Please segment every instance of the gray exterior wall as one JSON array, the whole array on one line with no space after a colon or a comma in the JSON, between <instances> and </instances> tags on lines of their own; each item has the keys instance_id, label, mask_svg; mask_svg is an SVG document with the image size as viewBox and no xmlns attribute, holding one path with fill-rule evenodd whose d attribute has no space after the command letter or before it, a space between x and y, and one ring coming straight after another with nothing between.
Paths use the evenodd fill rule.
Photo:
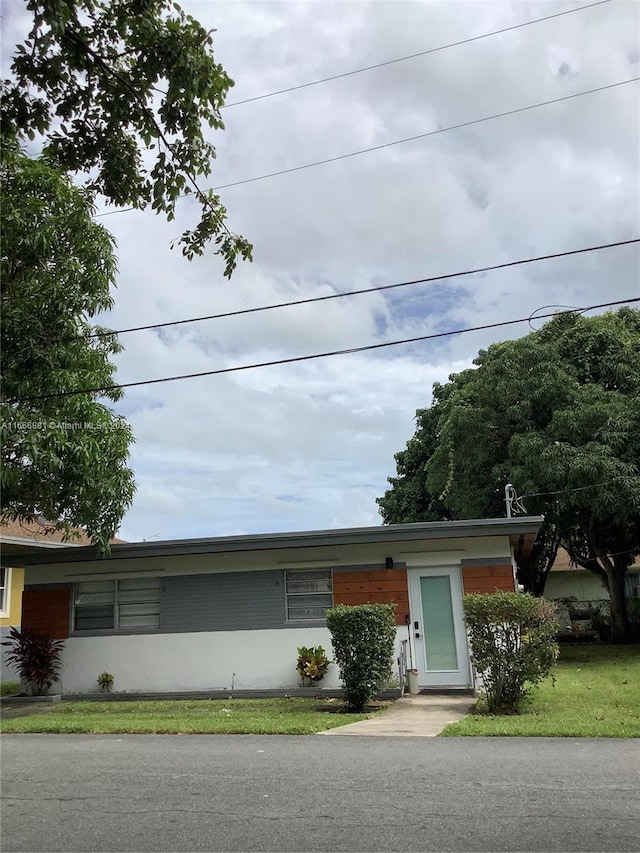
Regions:
<instances>
[{"instance_id":1,"label":"gray exterior wall","mask_svg":"<svg viewBox=\"0 0 640 853\"><path fill-rule=\"evenodd\" d=\"M286 621L286 610L284 570L280 569L258 571L169 576L161 578L160 593L160 628L133 628L126 630L97 629L90 631L72 631L71 636L109 636L113 635L257 630L325 626L325 620ZM24 589L50 589L69 588L71 597L73 584L29 584Z\"/></svg>"},{"instance_id":2,"label":"gray exterior wall","mask_svg":"<svg viewBox=\"0 0 640 853\"><path fill-rule=\"evenodd\" d=\"M162 579L160 606L160 631L165 632L220 631L284 628L286 624L284 577L283 570L260 571L166 577Z\"/></svg>"},{"instance_id":3,"label":"gray exterior wall","mask_svg":"<svg viewBox=\"0 0 640 853\"><path fill-rule=\"evenodd\" d=\"M13 668L8 666L5 659L8 650L4 648L4 646L0 645L0 681L5 682L9 681L14 682L19 681L19 677L17 673ZM0 627L0 643L2 643L8 639L8 636L11 628L2 626L4 627Z\"/></svg>"}]
</instances>

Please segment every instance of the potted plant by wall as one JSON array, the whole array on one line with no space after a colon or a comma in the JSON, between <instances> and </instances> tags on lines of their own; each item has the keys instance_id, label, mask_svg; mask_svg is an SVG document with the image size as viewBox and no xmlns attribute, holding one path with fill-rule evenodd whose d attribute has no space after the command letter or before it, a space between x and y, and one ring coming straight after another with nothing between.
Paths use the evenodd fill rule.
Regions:
<instances>
[{"instance_id":1,"label":"potted plant by wall","mask_svg":"<svg viewBox=\"0 0 640 853\"><path fill-rule=\"evenodd\" d=\"M104 670L97 678L97 682L101 690L106 692L110 692L113 686L114 680L114 676L110 673Z\"/></svg>"},{"instance_id":2,"label":"potted plant by wall","mask_svg":"<svg viewBox=\"0 0 640 853\"><path fill-rule=\"evenodd\" d=\"M312 686L321 681L327 672L331 662L327 658L324 648L320 645L315 647L299 647L297 650L298 655L296 669L301 678L302 686Z\"/></svg>"}]
</instances>

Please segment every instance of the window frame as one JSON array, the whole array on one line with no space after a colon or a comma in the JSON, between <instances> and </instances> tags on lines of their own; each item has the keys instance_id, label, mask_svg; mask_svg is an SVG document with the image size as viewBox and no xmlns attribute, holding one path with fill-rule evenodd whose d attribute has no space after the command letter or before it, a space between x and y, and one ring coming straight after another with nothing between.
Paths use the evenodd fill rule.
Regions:
<instances>
[{"instance_id":1,"label":"window frame","mask_svg":"<svg viewBox=\"0 0 640 853\"><path fill-rule=\"evenodd\" d=\"M304 627L308 625L320 625L326 623L326 610L334 606L334 597L333 568L318 567L306 569L300 568L284 569L284 592L285 620L286 624ZM303 596L307 597L312 595L323 596L331 595L331 603L325 607L325 612L322 616L300 617L290 617L289 613L290 609L290 597ZM313 572L318 573L322 572L325 573L330 585L329 591L313 592L306 591L302 592L289 592L289 577L292 575L299 575L308 574Z\"/></svg>"},{"instance_id":2,"label":"window frame","mask_svg":"<svg viewBox=\"0 0 640 853\"><path fill-rule=\"evenodd\" d=\"M8 618L10 614L11 602L10 590L11 584L11 567L2 566L0 574L0 618Z\"/></svg>"},{"instance_id":3,"label":"window frame","mask_svg":"<svg viewBox=\"0 0 640 853\"><path fill-rule=\"evenodd\" d=\"M81 635L149 633L154 633L160 631L160 610L162 589L161 576L148 577L109 578L97 578L73 583L72 598L72 633ZM113 590L112 601L103 607L110 607L112 611L112 627L100 627L78 628L77 623L77 612L78 608L77 597L82 584L93 583L112 583ZM157 605L157 613L147 614L155 617L157 614L157 624L151 625L128 625L122 626L120 608L127 604L136 604ZM157 581L157 597L152 597L136 602L122 601L120 597L120 583L137 580Z\"/></svg>"}]
</instances>

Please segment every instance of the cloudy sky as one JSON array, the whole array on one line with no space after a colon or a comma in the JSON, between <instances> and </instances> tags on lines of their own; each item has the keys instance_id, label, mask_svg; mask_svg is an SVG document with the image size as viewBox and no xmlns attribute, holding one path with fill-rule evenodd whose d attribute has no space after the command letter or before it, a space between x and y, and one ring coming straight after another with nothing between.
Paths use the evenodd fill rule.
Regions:
<instances>
[{"instance_id":1,"label":"cloudy sky","mask_svg":"<svg viewBox=\"0 0 640 853\"><path fill-rule=\"evenodd\" d=\"M192 219L191 202L183 201L176 222L169 224L149 213L124 212L101 219L117 238L120 273L115 309L105 322L116 328L174 320L421 278L635 237L640 235L638 82L308 169L221 190L231 228L253 242L255 263L240 266L229 283L212 253L189 264L168 245ZM432 383L468 366L480 347L529 332L524 324L314 361L131 389L118 409L130 420L137 440L131 454L139 491L119 534L129 540L171 538L372 525L380 523L375 501L394 472L393 456L412 434L415 409L429 405ZM322 160L640 76L639 2L613 0L552 20L281 95L226 108L226 130L213 135L218 155L209 184L217 186ZM578 306L639 296L640 252L633 246L443 282L123 336L125 351L118 360L119 381L136 381L368 345L528 316L543 306ZM406 56L583 5L578 3L345 0L338 2L185 2L181 5L215 33L216 57L235 81L230 103Z\"/></svg>"}]
</instances>

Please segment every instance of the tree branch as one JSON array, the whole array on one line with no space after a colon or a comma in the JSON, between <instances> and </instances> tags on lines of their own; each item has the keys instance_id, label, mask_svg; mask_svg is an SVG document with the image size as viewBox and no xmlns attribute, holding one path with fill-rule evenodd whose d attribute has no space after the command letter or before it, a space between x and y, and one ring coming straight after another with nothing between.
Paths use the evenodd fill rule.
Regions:
<instances>
[{"instance_id":1,"label":"tree branch","mask_svg":"<svg viewBox=\"0 0 640 853\"><path fill-rule=\"evenodd\" d=\"M107 61L89 46L75 30L67 26L62 38L68 38L80 46L87 56L91 56L96 63L100 65L107 74L113 76L128 90L155 128L157 141L162 142L172 154L174 153L172 144L166 136L153 113L131 83L117 71L107 63ZM194 189L196 196L202 205L208 209L215 217L220 227L230 236L232 235L222 216L213 206L204 192L199 186L194 176L185 169L184 173Z\"/></svg>"}]
</instances>

